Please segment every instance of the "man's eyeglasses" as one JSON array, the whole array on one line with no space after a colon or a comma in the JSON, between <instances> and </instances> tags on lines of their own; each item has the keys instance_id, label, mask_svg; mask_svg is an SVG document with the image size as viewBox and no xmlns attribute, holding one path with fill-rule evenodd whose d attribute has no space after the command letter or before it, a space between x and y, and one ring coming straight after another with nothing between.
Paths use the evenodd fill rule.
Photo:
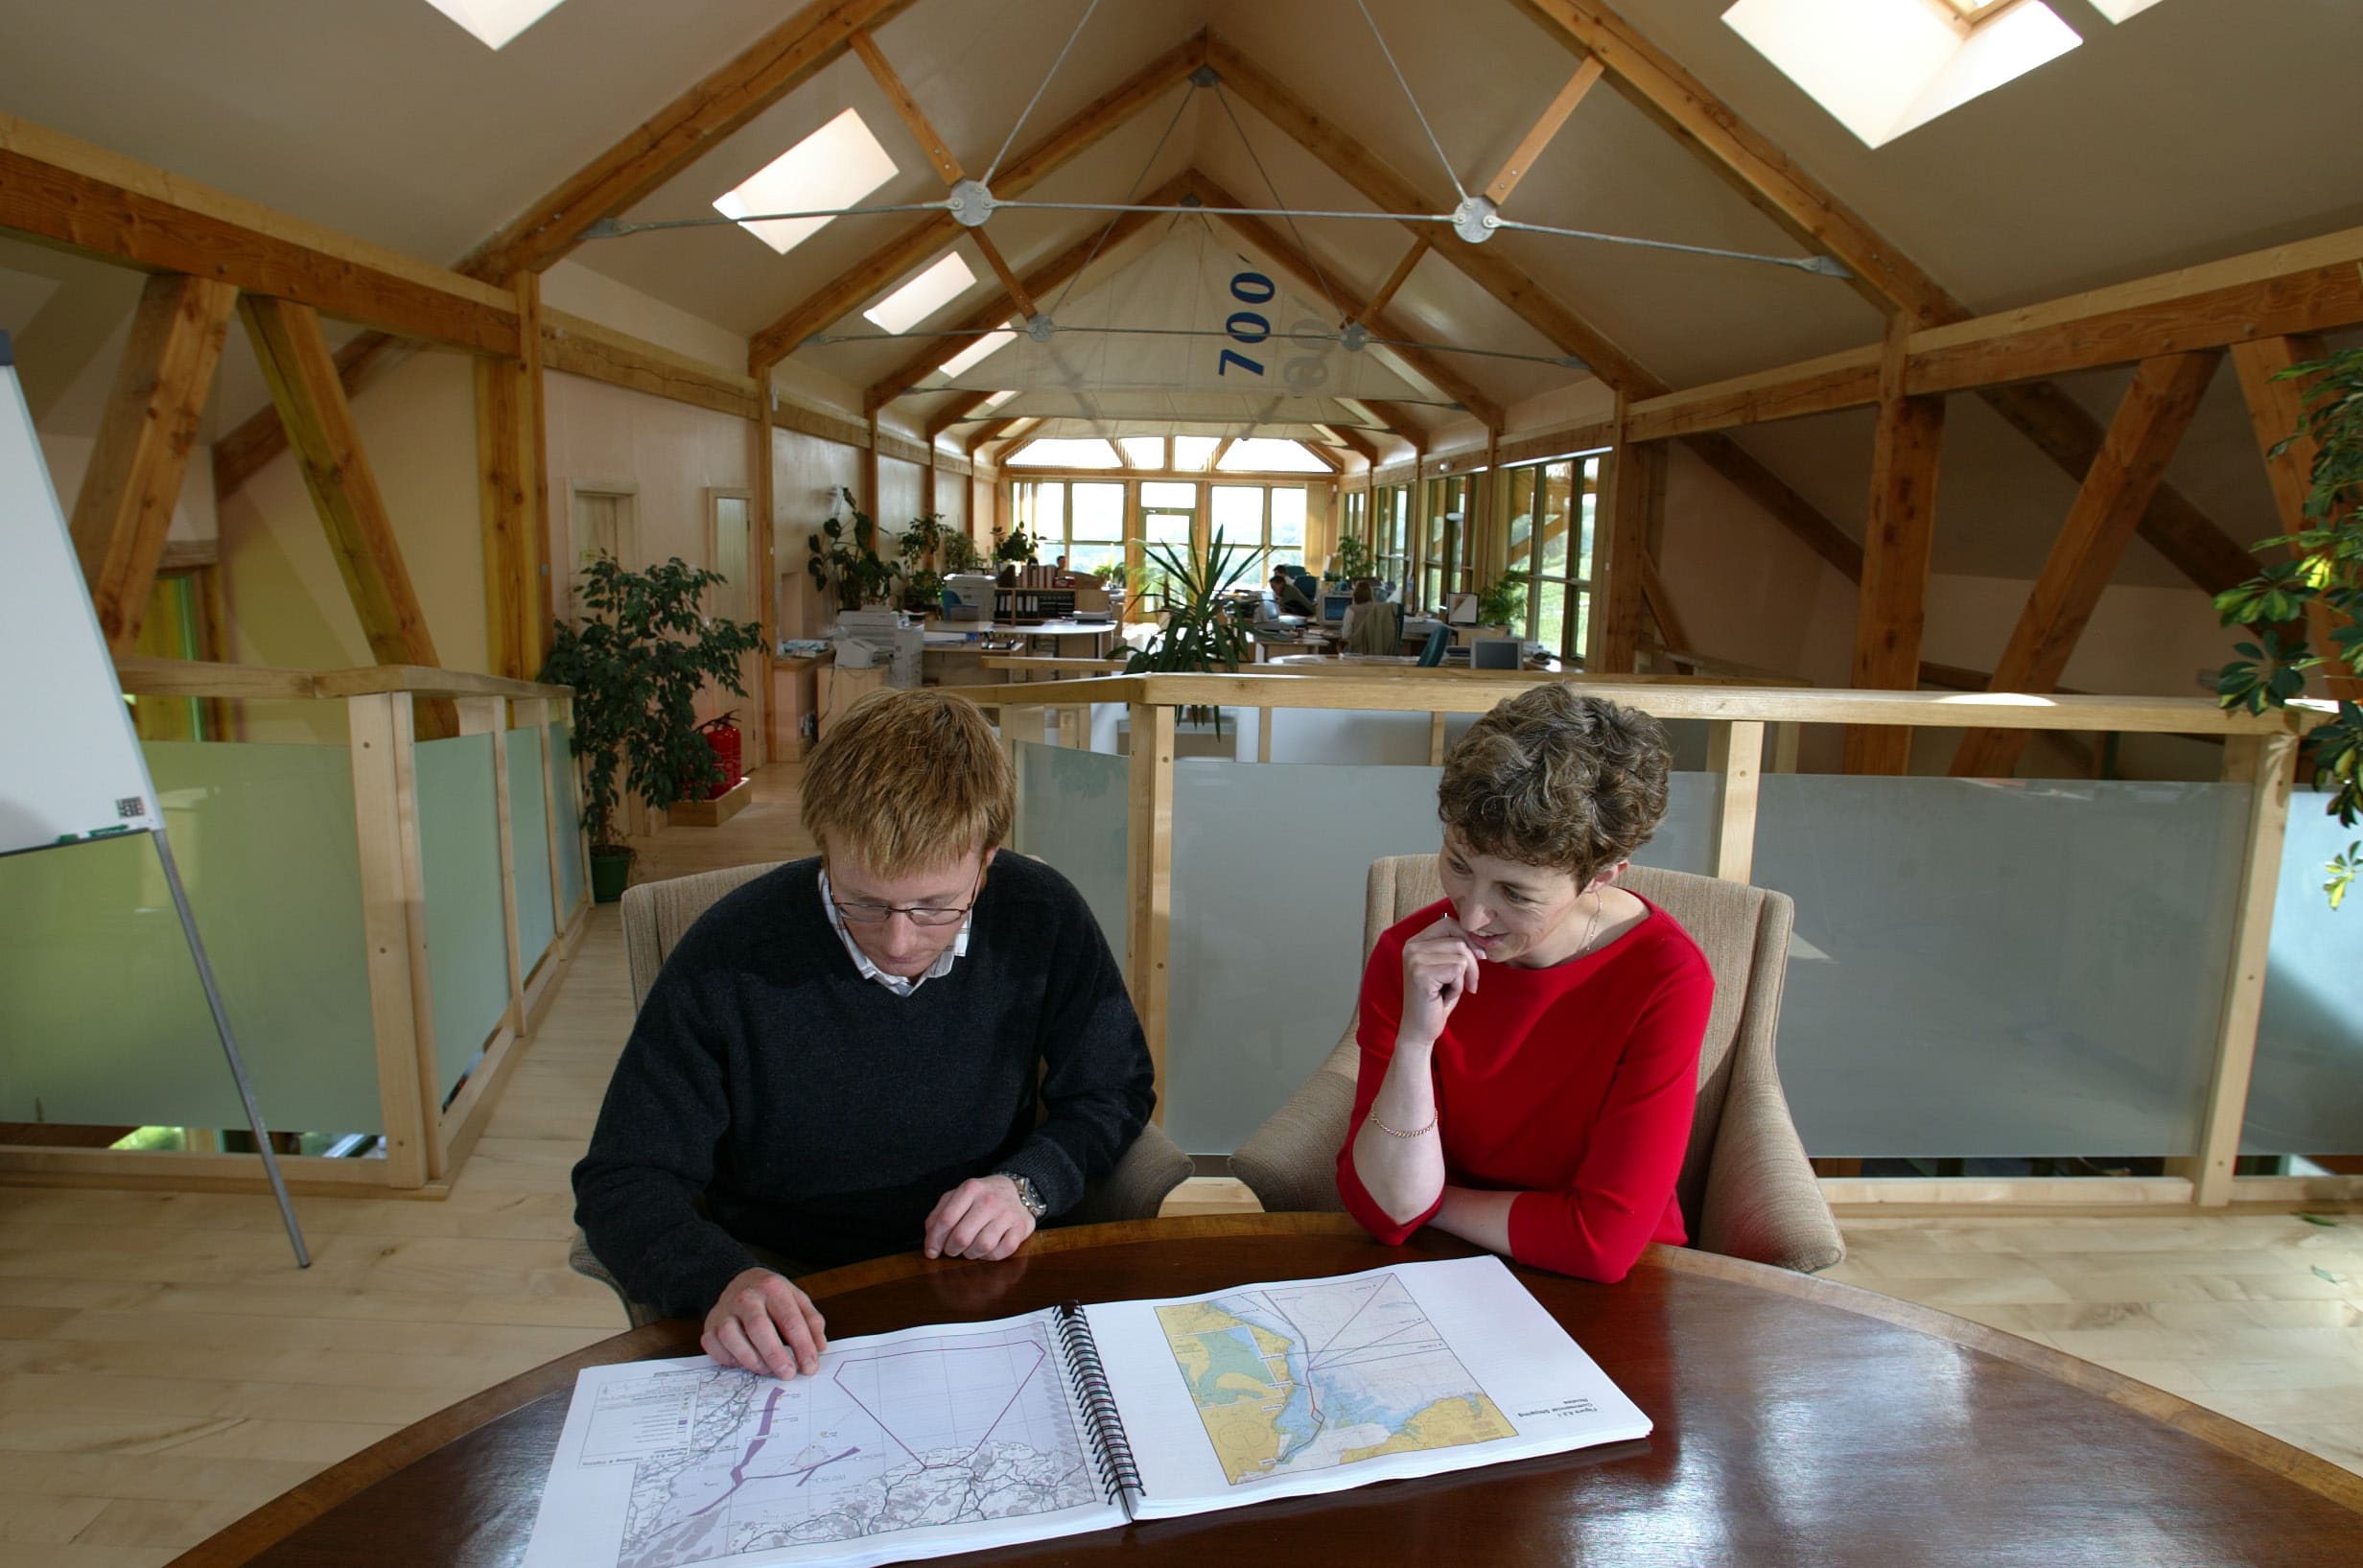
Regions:
<instances>
[{"instance_id":1,"label":"man's eyeglasses","mask_svg":"<svg viewBox=\"0 0 2363 1568\"><path fill-rule=\"evenodd\" d=\"M841 916L848 924L867 925L881 924L897 914L901 914L915 925L924 927L940 927L960 923L972 908L974 896L982 881L981 874L970 894L971 902L954 906L902 905L873 903L850 903L831 901Z\"/></svg>"}]
</instances>

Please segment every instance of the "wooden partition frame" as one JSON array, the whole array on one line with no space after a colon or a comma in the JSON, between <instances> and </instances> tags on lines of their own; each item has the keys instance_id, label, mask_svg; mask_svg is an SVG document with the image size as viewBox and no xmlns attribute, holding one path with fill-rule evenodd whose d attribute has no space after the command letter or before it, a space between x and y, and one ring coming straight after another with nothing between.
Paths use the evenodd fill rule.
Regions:
<instances>
[{"instance_id":1,"label":"wooden partition frame","mask_svg":"<svg viewBox=\"0 0 2363 1568\"><path fill-rule=\"evenodd\" d=\"M2296 748L2304 734L2328 717L2327 706L2310 704L2262 714L2228 712L2204 699L1814 689L1709 677L1559 676L1338 665L1290 667L1290 673L1094 675L1065 681L945 690L1032 721L1027 734L1041 735L1043 709L1060 714L1058 744L1073 744L1092 703L1124 703L1132 714L1127 977L1161 1088L1165 1066L1173 814L1174 714L1182 706L1428 713L1439 735L1448 714L1484 713L1507 695L1560 680L1663 718L1702 719L1710 724L1710 766L1722 780L1710 856L1720 878L1751 879L1760 773L1793 769L1796 729L1802 724L2197 734L2226 740L2225 780L2252 785L2226 996L2216 1025L2215 1064L2196 1157L2176 1160L2165 1177L2131 1179L1825 1179L1824 1193L1842 1207L1969 1204L2041 1209L2218 1208L2234 1203L2363 1199L2363 1177L2269 1178L2233 1175L2256 1047L2273 905ZM1091 661L988 660L1015 675Z\"/></svg>"},{"instance_id":2,"label":"wooden partition frame","mask_svg":"<svg viewBox=\"0 0 2363 1568\"><path fill-rule=\"evenodd\" d=\"M397 666L315 671L127 657L116 662L122 690L144 695L229 699L341 701L345 709L352 764L373 1053L386 1148L382 1160L282 1155L280 1164L291 1191L308 1194L441 1198L482 1132L502 1087L548 1011L557 979L581 938L590 883L586 857L576 904L561 906L556 858L572 840L577 856L588 855L578 824L569 832L558 821L555 773L573 762L544 747L543 792L550 840L553 937L543 952L520 950L515 848L505 729L572 715L571 689L454 671ZM417 710L421 700L449 701L457 710L459 734L491 736L509 1002L485 1041L452 1042L435 1040L415 770ZM262 1192L266 1180L250 1156L206 1152L168 1153L0 1146L0 1182ZM439 1103L439 1050L480 1050L481 1058L447 1105Z\"/></svg>"}]
</instances>

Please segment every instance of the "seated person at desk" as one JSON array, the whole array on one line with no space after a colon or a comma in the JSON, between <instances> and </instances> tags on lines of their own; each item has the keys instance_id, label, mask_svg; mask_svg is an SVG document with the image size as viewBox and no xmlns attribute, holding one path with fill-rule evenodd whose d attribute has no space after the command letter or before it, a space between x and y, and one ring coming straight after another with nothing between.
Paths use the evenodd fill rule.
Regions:
<instances>
[{"instance_id":1,"label":"seated person at desk","mask_svg":"<svg viewBox=\"0 0 2363 1568\"><path fill-rule=\"evenodd\" d=\"M1283 568L1275 568L1269 585L1279 613L1318 617L1320 607L1299 585L1295 577Z\"/></svg>"},{"instance_id":2,"label":"seated person at desk","mask_svg":"<svg viewBox=\"0 0 2363 1568\"><path fill-rule=\"evenodd\" d=\"M1341 643L1344 652L1369 655L1393 655L1399 652L1401 634L1400 607L1376 597L1374 578L1357 578L1341 628Z\"/></svg>"},{"instance_id":3,"label":"seated person at desk","mask_svg":"<svg viewBox=\"0 0 2363 1568\"><path fill-rule=\"evenodd\" d=\"M1084 900L1059 873L1023 855L996 858L1014 811L1013 773L991 727L966 699L911 689L865 697L833 725L806 763L801 811L822 854L784 865L726 895L681 938L650 991L614 1074L586 1157L573 1170L577 1223L630 1298L706 1322L702 1344L716 1363L784 1377L812 1370L825 1345L821 1314L785 1275L901 1252L992 1260L1012 1254L1043 1219L1072 1207L1140 1133L1155 1098L1145 1040L1107 945Z\"/></svg>"},{"instance_id":4,"label":"seated person at desk","mask_svg":"<svg viewBox=\"0 0 2363 1568\"><path fill-rule=\"evenodd\" d=\"M1670 756L1661 727L1647 715L1555 683L1504 701L1478 721L1448 756L1439 790L1443 899L1384 933L1365 971L1358 1033L1362 1055L1352 1120L1336 1166L1345 1206L1380 1241L1397 1245L1425 1224L1541 1269L1610 1282L1623 1278L1647 1244L1688 1239L1673 1189L1687 1148L1714 976L1696 944L1667 913L1613 884L1666 812Z\"/></svg>"}]
</instances>

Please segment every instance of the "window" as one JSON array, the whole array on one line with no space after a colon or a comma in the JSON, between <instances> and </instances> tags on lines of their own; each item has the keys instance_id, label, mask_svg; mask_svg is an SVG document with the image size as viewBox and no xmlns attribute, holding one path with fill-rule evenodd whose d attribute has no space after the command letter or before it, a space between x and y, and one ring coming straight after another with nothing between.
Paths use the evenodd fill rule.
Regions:
<instances>
[{"instance_id":1,"label":"window","mask_svg":"<svg viewBox=\"0 0 2363 1568\"><path fill-rule=\"evenodd\" d=\"M1440 613L1448 595L1471 590L1467 555L1470 499L1473 493L1471 476L1447 476L1429 481L1427 517L1419 557L1420 608Z\"/></svg>"},{"instance_id":2,"label":"window","mask_svg":"<svg viewBox=\"0 0 2363 1568\"><path fill-rule=\"evenodd\" d=\"M1329 473L1329 468L1296 440L1262 438L1243 438L1232 441L1216 465L1219 471L1275 473Z\"/></svg>"},{"instance_id":3,"label":"window","mask_svg":"<svg viewBox=\"0 0 2363 1568\"><path fill-rule=\"evenodd\" d=\"M1529 572L1530 580L1524 635L1570 658L1581 656L1587 636L1591 568L1600 457L1561 459L1508 471L1509 565Z\"/></svg>"},{"instance_id":4,"label":"window","mask_svg":"<svg viewBox=\"0 0 2363 1568\"><path fill-rule=\"evenodd\" d=\"M888 334L900 334L911 329L975 283L974 273L957 252L948 253L862 314Z\"/></svg>"},{"instance_id":5,"label":"window","mask_svg":"<svg viewBox=\"0 0 2363 1568\"><path fill-rule=\"evenodd\" d=\"M1970 0L1739 0L1724 12L1722 20L1868 146L1876 148L2077 47L2083 40L2041 0L1991 5Z\"/></svg>"},{"instance_id":6,"label":"window","mask_svg":"<svg viewBox=\"0 0 2363 1568\"><path fill-rule=\"evenodd\" d=\"M1371 508L1372 547L1376 556L1378 573L1382 582L1407 583L1405 544L1410 511L1411 489L1408 483L1378 487L1373 493Z\"/></svg>"},{"instance_id":7,"label":"window","mask_svg":"<svg viewBox=\"0 0 2363 1568\"><path fill-rule=\"evenodd\" d=\"M1203 436L1178 436L1173 439L1173 470L1183 472L1203 472L1207 468L1216 449L1221 443L1217 438Z\"/></svg>"},{"instance_id":8,"label":"window","mask_svg":"<svg viewBox=\"0 0 2363 1568\"><path fill-rule=\"evenodd\" d=\"M752 214L827 209L853 206L894 176L899 170L857 113L849 107L712 204L727 217L742 221ZM823 217L741 222L740 226L783 255L834 219Z\"/></svg>"},{"instance_id":9,"label":"window","mask_svg":"<svg viewBox=\"0 0 2363 1568\"><path fill-rule=\"evenodd\" d=\"M432 6L496 52L563 2L559 0L426 0Z\"/></svg>"},{"instance_id":10,"label":"window","mask_svg":"<svg viewBox=\"0 0 2363 1568\"><path fill-rule=\"evenodd\" d=\"M1110 442L1101 438L1041 438L1024 443L1005 461L1014 466L1075 469L1100 469L1120 468L1125 465Z\"/></svg>"},{"instance_id":11,"label":"window","mask_svg":"<svg viewBox=\"0 0 2363 1568\"><path fill-rule=\"evenodd\" d=\"M1141 527L1139 546L1131 553L1131 564L1144 572L1145 591L1136 601L1138 612L1145 616L1152 607L1148 597L1165 593L1165 573L1146 553L1145 544L1164 545L1181 554L1193 549L1199 486L1190 482L1144 480L1140 483Z\"/></svg>"},{"instance_id":12,"label":"window","mask_svg":"<svg viewBox=\"0 0 2363 1568\"><path fill-rule=\"evenodd\" d=\"M1165 467L1163 437L1128 436L1117 439L1129 465L1135 468L1160 470Z\"/></svg>"},{"instance_id":13,"label":"window","mask_svg":"<svg viewBox=\"0 0 2363 1568\"><path fill-rule=\"evenodd\" d=\"M1123 562L1127 485L1119 481L1045 480L1017 480L1011 491L1012 521L1035 539L1040 559L1046 564L1065 554L1070 571L1088 572Z\"/></svg>"}]
</instances>

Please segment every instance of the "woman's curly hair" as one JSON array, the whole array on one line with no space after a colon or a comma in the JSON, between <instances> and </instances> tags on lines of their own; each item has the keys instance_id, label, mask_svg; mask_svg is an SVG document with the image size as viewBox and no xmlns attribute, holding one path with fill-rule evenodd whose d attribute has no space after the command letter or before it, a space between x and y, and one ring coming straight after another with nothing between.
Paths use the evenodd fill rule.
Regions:
<instances>
[{"instance_id":1,"label":"woman's curly hair","mask_svg":"<svg viewBox=\"0 0 2363 1568\"><path fill-rule=\"evenodd\" d=\"M1474 723L1446 758L1439 797L1439 817L1472 852L1564 871L1581 886L1647 842L1667 811L1670 749L1662 727L1650 715L1558 683L1542 686L1503 701Z\"/></svg>"}]
</instances>

